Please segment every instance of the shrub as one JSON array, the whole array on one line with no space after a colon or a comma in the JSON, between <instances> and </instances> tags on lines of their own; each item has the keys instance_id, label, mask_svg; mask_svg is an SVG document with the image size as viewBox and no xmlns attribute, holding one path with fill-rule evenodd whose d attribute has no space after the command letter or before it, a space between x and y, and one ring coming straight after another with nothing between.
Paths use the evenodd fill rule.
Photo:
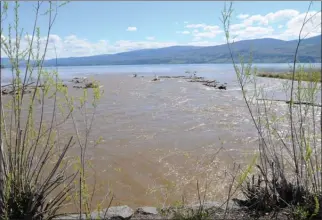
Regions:
<instances>
[{"instance_id":1,"label":"shrub","mask_svg":"<svg viewBox=\"0 0 322 220\"><path fill-rule=\"evenodd\" d=\"M309 73L304 71L304 67L296 64L299 62L297 55L299 47L302 39L304 27L316 14L310 17L307 11L300 33L293 63L290 74L282 74L277 76L272 74L260 74L259 76L275 77L280 78L289 78L291 81L284 83L283 88L289 98L288 105L284 112L274 110L272 102L265 101L266 94L264 90L257 82L257 69L252 66L251 57L246 64L241 56L239 64L235 61L230 40L230 20L232 13L232 4L227 8L225 8L222 14L222 21L224 28L227 44L242 93L245 102L253 122L258 134L259 149L260 155L257 167L260 176L256 181L254 176L250 179L244 181L242 191L246 200L237 200L239 204L257 212L262 215L265 212L277 212L281 209L289 209L294 218L299 217L322 217L320 205L322 200L322 178L321 180L322 155L321 146L318 140L322 125L317 123L321 118L315 106L310 104L318 102L318 92L321 88L320 79L311 77L309 83L304 83L307 79ZM288 124L288 133L286 134L279 128ZM251 94L247 89L250 84L255 88ZM297 107L294 102L300 103ZM312 3L311 1L308 10L309 11ZM261 104L259 100L264 100Z\"/></svg>"},{"instance_id":2,"label":"shrub","mask_svg":"<svg viewBox=\"0 0 322 220\"><path fill-rule=\"evenodd\" d=\"M20 3L16 1L13 8L14 20L13 24L7 22L8 36L1 38L1 48L9 58L12 76L10 84L6 85L11 91L4 97L0 93L0 120L1 124L0 141L1 145L0 152L0 219L51 219L59 214L59 210L71 200L72 195L77 193L78 197L79 213L88 212L90 207L88 198L85 194L91 192L83 191L86 187L85 174L85 156L96 108L101 92L97 85L93 90L92 97L88 97L86 88L82 97L78 100L68 95L68 89L59 78L57 69L50 71L45 70L43 65L48 48L50 33L56 17L58 9L67 2L48 2L49 7L44 15L48 21L49 26L46 32L45 42L41 41L40 30L37 26L38 19L40 15L40 9L44 4L38 1L35 5L35 17L32 34L28 39L28 48L21 48L21 37L25 33L19 26L19 11ZM88 117L90 112L87 108L85 119L86 123L84 136L79 130L75 120L75 111L83 109L87 104L93 104L93 116ZM80 164L75 172L68 176L68 169L75 161L67 156L67 152L73 145L80 145ZM1 13L1 36L5 35L3 30L9 9L9 3L3 2ZM60 128L67 122L73 122L76 134L61 135ZM21 63L26 63L26 68L21 67ZM73 181L79 178L78 185ZM81 136L85 138L84 142Z\"/></svg>"}]
</instances>

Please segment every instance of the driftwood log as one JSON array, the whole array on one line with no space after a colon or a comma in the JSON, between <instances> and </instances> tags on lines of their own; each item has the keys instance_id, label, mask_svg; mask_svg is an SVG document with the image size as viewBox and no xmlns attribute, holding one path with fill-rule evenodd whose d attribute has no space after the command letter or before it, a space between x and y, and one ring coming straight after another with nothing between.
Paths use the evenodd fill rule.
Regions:
<instances>
[{"instance_id":1,"label":"driftwood log","mask_svg":"<svg viewBox=\"0 0 322 220\"><path fill-rule=\"evenodd\" d=\"M2 85L1 88L2 88L14 85L11 83L12 84ZM30 85L35 83L36 82L33 82L29 83L23 86L26 87ZM38 87L40 87L39 85Z\"/></svg>"},{"instance_id":2,"label":"driftwood log","mask_svg":"<svg viewBox=\"0 0 322 220\"><path fill-rule=\"evenodd\" d=\"M5 88L11 86L14 84L8 84L6 85L1 86L1 93L2 95L6 95L10 94L11 95L16 94L17 96L18 92L18 89L11 89ZM27 90L30 85L34 83L35 82L30 82L32 83L29 83L25 85L23 85L21 86L23 90L23 94L27 94L32 92L29 90Z\"/></svg>"},{"instance_id":3,"label":"driftwood log","mask_svg":"<svg viewBox=\"0 0 322 220\"><path fill-rule=\"evenodd\" d=\"M322 105L320 104L307 102L293 101L293 104L296 105L306 105L318 107L322 107ZM290 104L290 100L280 100L276 99L278 100L272 99L256 99L259 101L270 101L285 102L286 104Z\"/></svg>"}]
</instances>

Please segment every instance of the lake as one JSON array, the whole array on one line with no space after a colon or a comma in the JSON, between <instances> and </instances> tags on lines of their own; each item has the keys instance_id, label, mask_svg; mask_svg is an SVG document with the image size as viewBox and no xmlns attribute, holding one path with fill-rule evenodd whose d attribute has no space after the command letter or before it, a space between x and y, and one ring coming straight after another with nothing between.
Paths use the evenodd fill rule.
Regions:
<instances>
[{"instance_id":1,"label":"lake","mask_svg":"<svg viewBox=\"0 0 322 220\"><path fill-rule=\"evenodd\" d=\"M146 205L153 206L172 203L180 199L183 194L195 189L196 180L212 179L212 185L208 192L217 200L223 199L227 188L227 171L231 171L233 162L243 164L252 157L257 148L257 133L253 125L244 101L231 64L202 64L198 65L148 65L126 66L90 66L58 67L60 78L67 81L73 77L86 76L95 78L103 86L104 94L97 109L92 136L97 137L101 136L103 141L100 145L88 149L88 157L96 171L90 174L95 175L96 181L105 184L100 193L94 197L94 201L98 201L103 198L108 189L112 190L115 196L114 202L134 207ZM197 75L211 79L215 79L221 83L227 83L227 90L218 90L204 86L200 83L192 83L184 79L162 79L156 83L151 81L154 75L163 76L186 75L185 71L197 71ZM270 96L281 99L288 98L282 88L284 80L260 78L258 82ZM288 64L254 64L262 71L285 71L290 70ZM287 109L287 105L281 102L273 106L272 111L277 113ZM10 73L6 70L1 70L4 79L3 83L7 83L10 78ZM81 90L74 89L69 85L70 94L76 96L82 94ZM71 127L67 125L62 131L66 135L73 135ZM220 148L224 149L214 158L213 156ZM132 77L132 73L138 73L137 79ZM252 86L248 86L247 91L253 92ZM287 125L280 129L287 131ZM77 148L72 152L77 154Z\"/></svg>"}]
</instances>

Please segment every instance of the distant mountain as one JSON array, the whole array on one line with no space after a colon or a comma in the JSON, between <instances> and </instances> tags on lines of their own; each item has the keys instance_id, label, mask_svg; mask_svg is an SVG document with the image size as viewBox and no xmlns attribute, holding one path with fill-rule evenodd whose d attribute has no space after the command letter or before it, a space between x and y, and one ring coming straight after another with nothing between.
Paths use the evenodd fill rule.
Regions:
<instances>
[{"instance_id":1,"label":"distant mountain","mask_svg":"<svg viewBox=\"0 0 322 220\"><path fill-rule=\"evenodd\" d=\"M321 38L322 36L320 35L318 36L317 36L305 39L306 40L301 41L301 44L315 44L313 45L317 44L321 44ZM298 40L292 40L294 41L289 41L297 44L298 42Z\"/></svg>"},{"instance_id":2,"label":"distant mountain","mask_svg":"<svg viewBox=\"0 0 322 220\"><path fill-rule=\"evenodd\" d=\"M86 57L81 57L61 58L57 60L58 64L63 66L84 65L111 65L134 64L169 63L172 59L174 60L176 55L186 53L195 49L201 48L202 47L186 46L172 46L174 47L169 47L157 49L146 49L120 53L115 54L103 55L90 56ZM44 64L49 65L55 65L56 60L49 60Z\"/></svg>"},{"instance_id":3,"label":"distant mountain","mask_svg":"<svg viewBox=\"0 0 322 220\"><path fill-rule=\"evenodd\" d=\"M231 63L230 55L226 44L221 45L204 47L188 46L177 46L155 49L146 49L114 54L90 56L86 57L81 57L59 58L57 62L59 66L92 65L125 65L148 64L187 64L210 63ZM248 58L251 51L252 57L252 61L255 63L285 63L292 62L294 58L294 54L298 40L286 41L268 38L263 39L245 40L233 43L232 48L236 59L240 55L244 56L246 61ZM307 63L321 63L321 35L302 40L299 50L298 57L300 62ZM56 59L44 61L46 66L56 66ZM5 66L6 62L2 61Z\"/></svg>"}]
</instances>

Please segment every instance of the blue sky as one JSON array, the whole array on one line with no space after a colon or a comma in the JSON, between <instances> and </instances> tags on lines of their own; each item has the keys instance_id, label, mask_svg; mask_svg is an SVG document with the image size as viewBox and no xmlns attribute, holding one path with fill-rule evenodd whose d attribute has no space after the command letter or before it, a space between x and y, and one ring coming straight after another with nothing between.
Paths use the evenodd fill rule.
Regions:
<instances>
[{"instance_id":1,"label":"blue sky","mask_svg":"<svg viewBox=\"0 0 322 220\"><path fill-rule=\"evenodd\" d=\"M50 43L55 45L58 57L81 56L122 52L137 49L154 48L177 45L192 45L203 46L223 44L224 42L222 27L219 18L224 5L223 1L211 2L192 1L186 2L182 1L174 2L167 1L161 2L134 2L72 1L59 9L57 18L51 32ZM271 37L286 40L296 39L300 22L302 22L309 3L308 1L293 1L283 2L279 1L261 2L250 2L236 1L234 5L232 32L237 40ZM24 35L31 34L34 16L33 7L36 2L20 2L20 27L24 28ZM308 36L314 36L321 33L321 11L312 20L307 27L312 33ZM45 37L48 20L47 16L41 15L38 24L41 30L41 36ZM311 15L321 10L321 2L314 2L310 11ZM13 20L13 14L11 10L3 26ZM49 7L46 1L42 6L42 13ZM52 56L52 47L49 47L49 56ZM4 31L2 35L6 36L8 32Z\"/></svg>"}]
</instances>

